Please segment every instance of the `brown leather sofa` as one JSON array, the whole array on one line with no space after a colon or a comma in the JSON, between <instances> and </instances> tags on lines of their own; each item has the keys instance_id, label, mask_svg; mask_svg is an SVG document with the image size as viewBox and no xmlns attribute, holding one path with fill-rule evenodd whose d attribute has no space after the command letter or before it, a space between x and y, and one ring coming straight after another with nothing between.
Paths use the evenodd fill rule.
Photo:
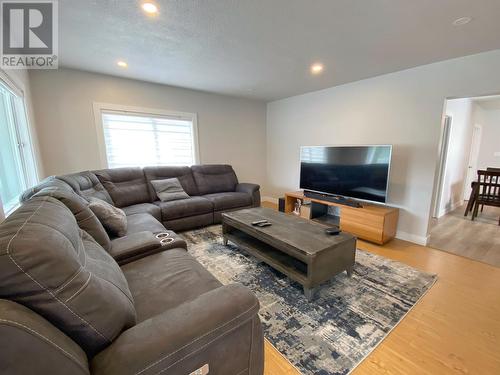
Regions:
<instances>
[{"instance_id":1,"label":"brown leather sofa","mask_svg":"<svg viewBox=\"0 0 500 375\"><path fill-rule=\"evenodd\" d=\"M162 224L184 229L219 222L221 211L260 203L257 185L238 184L231 166L199 166L190 168L184 167L133 168L88 172L49 178L23 195L23 204L0 225L0 373L17 374L205 374L263 374L263 335L258 313L259 303L252 292L238 284L224 286L186 252L186 243ZM111 238L87 205L88 196L99 197L121 207L127 212L128 232L125 237ZM152 179L168 178L175 175L191 197L188 204L170 206L157 202L148 183ZM172 242L162 241L161 233L167 233Z\"/></svg>"}]
</instances>

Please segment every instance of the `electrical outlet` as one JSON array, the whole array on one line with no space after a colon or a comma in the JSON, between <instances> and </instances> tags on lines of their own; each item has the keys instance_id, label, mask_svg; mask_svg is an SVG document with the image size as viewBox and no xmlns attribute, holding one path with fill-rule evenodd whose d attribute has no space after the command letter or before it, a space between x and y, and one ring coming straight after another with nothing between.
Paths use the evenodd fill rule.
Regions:
<instances>
[{"instance_id":1,"label":"electrical outlet","mask_svg":"<svg viewBox=\"0 0 500 375\"><path fill-rule=\"evenodd\" d=\"M496 151L498 152L494 152L494 157L500 157L500 151Z\"/></svg>"}]
</instances>

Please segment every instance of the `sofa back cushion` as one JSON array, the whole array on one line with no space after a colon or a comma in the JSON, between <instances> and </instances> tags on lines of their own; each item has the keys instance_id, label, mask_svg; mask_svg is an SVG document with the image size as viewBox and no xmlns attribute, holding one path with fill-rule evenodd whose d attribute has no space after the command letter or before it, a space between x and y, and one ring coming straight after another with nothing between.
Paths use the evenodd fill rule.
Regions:
<instances>
[{"instance_id":1,"label":"sofa back cushion","mask_svg":"<svg viewBox=\"0 0 500 375\"><path fill-rule=\"evenodd\" d=\"M111 240L102 224L90 208L89 203L86 199L78 195L74 192L52 187L48 187L35 194L35 197L50 196L60 201L71 211L75 218L79 227L90 235L108 252L111 248Z\"/></svg>"},{"instance_id":2,"label":"sofa back cushion","mask_svg":"<svg viewBox=\"0 0 500 375\"><path fill-rule=\"evenodd\" d=\"M39 182L37 185L36 185L26 190L21 194L20 198L20 202L24 202L28 200L33 196L43 189L48 187L53 188L57 188L69 191L73 191L72 187L62 180L58 179L54 176L50 176Z\"/></svg>"},{"instance_id":3,"label":"sofa back cushion","mask_svg":"<svg viewBox=\"0 0 500 375\"><path fill-rule=\"evenodd\" d=\"M128 284L119 266L91 236L79 228L71 211L59 200L47 196L32 198L6 219L0 226L0 298L8 299L24 305L44 317L80 345L85 352L91 357L109 345L122 331L134 325L136 320L136 313Z\"/></svg>"},{"instance_id":4,"label":"sofa back cushion","mask_svg":"<svg viewBox=\"0 0 500 375\"><path fill-rule=\"evenodd\" d=\"M121 168L100 170L94 172L111 197L115 205L120 208L136 204L152 202L148 189L145 177L142 169L138 167L134 168Z\"/></svg>"},{"instance_id":5,"label":"sofa back cushion","mask_svg":"<svg viewBox=\"0 0 500 375\"><path fill-rule=\"evenodd\" d=\"M58 176L57 178L65 182L79 195L85 198L94 197L105 201L111 204L114 204L109 194L99 180L95 174L89 171L83 171L83 172Z\"/></svg>"},{"instance_id":6,"label":"sofa back cushion","mask_svg":"<svg viewBox=\"0 0 500 375\"><path fill-rule=\"evenodd\" d=\"M191 167L198 190L201 195L214 193L235 191L238 182L237 177L231 165L197 165Z\"/></svg>"},{"instance_id":7,"label":"sofa back cushion","mask_svg":"<svg viewBox=\"0 0 500 375\"><path fill-rule=\"evenodd\" d=\"M154 167L144 167L144 174L148 183L149 192L152 200L157 202L158 198L156 192L151 183L151 181L164 179L177 178L179 181L184 191L190 196L195 196L199 194L191 169L189 167L167 166L158 166Z\"/></svg>"}]
</instances>

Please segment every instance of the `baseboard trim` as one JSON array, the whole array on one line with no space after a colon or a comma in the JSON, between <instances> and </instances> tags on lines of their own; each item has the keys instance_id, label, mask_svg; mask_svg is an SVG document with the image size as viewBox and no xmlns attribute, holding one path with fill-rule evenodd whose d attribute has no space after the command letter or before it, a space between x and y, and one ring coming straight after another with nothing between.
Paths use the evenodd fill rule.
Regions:
<instances>
[{"instance_id":1,"label":"baseboard trim","mask_svg":"<svg viewBox=\"0 0 500 375\"><path fill-rule=\"evenodd\" d=\"M401 231L397 231L396 236L396 238L402 240L414 243L419 245L426 246L427 246L429 240L429 236L421 236Z\"/></svg>"},{"instance_id":2,"label":"baseboard trim","mask_svg":"<svg viewBox=\"0 0 500 375\"><path fill-rule=\"evenodd\" d=\"M261 201L270 202L276 204L278 204L278 198L276 198L268 196L262 196L261 199Z\"/></svg>"},{"instance_id":3,"label":"baseboard trim","mask_svg":"<svg viewBox=\"0 0 500 375\"><path fill-rule=\"evenodd\" d=\"M459 201L452 203L449 207L439 211L438 215L438 219L447 214L453 211L458 208L464 204L464 201L462 200L460 201Z\"/></svg>"}]
</instances>

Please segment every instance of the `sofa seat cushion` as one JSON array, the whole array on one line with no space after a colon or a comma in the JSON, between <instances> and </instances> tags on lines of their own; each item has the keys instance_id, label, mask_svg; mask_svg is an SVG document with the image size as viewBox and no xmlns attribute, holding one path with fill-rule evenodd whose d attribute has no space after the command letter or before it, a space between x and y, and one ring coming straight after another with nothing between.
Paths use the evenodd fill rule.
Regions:
<instances>
[{"instance_id":1,"label":"sofa seat cushion","mask_svg":"<svg viewBox=\"0 0 500 375\"><path fill-rule=\"evenodd\" d=\"M7 218L0 226L0 298L9 299L22 304L41 315L79 344L90 357L107 347L121 332L135 324L135 308L127 282L119 266L107 252L88 234L79 228L73 214L62 202L51 197L35 197L24 204Z\"/></svg>"},{"instance_id":2,"label":"sofa seat cushion","mask_svg":"<svg viewBox=\"0 0 500 375\"><path fill-rule=\"evenodd\" d=\"M205 198L196 196L197 197L191 197L187 199L178 200L167 202L154 202L160 207L162 214L162 220L166 221L174 219L187 217L199 215L213 212L213 203L209 200Z\"/></svg>"},{"instance_id":3,"label":"sofa seat cushion","mask_svg":"<svg viewBox=\"0 0 500 375\"><path fill-rule=\"evenodd\" d=\"M122 209L125 213L127 216L135 214L139 214L146 213L151 215L156 219L160 221L161 221L161 212L160 208L156 205L151 203L139 203L141 204L136 204L129 206L123 207Z\"/></svg>"},{"instance_id":4,"label":"sofa seat cushion","mask_svg":"<svg viewBox=\"0 0 500 375\"><path fill-rule=\"evenodd\" d=\"M171 250L155 254L124 265L122 269L127 280L135 302L138 322L143 321L195 298L209 291L220 287L221 283L213 276L199 263L183 249L171 249Z\"/></svg>"},{"instance_id":5,"label":"sofa seat cushion","mask_svg":"<svg viewBox=\"0 0 500 375\"><path fill-rule=\"evenodd\" d=\"M163 224L151 215L147 213L143 213L139 214L135 214L127 216L127 222L128 226L126 236L131 235L131 234L145 231L149 231L155 233L159 233L165 231Z\"/></svg>"},{"instance_id":6,"label":"sofa seat cushion","mask_svg":"<svg viewBox=\"0 0 500 375\"><path fill-rule=\"evenodd\" d=\"M227 192L223 193L217 193L204 195L203 197L211 201L214 205L215 211L228 210L241 207L246 207L252 205L252 197L246 193L240 192Z\"/></svg>"}]
</instances>

